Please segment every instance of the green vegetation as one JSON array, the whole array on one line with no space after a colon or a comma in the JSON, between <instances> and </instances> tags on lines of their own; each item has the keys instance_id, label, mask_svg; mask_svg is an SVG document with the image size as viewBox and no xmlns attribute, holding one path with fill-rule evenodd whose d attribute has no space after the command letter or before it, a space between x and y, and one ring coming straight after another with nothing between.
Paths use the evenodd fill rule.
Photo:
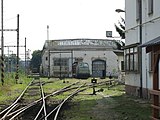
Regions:
<instances>
[{"instance_id":1,"label":"green vegetation","mask_svg":"<svg viewBox=\"0 0 160 120\"><path fill-rule=\"evenodd\" d=\"M41 72L40 71L41 58L42 52L41 50L35 50L34 52L33 50L32 57L30 65L32 69L32 72L37 73Z\"/></svg>"},{"instance_id":2,"label":"green vegetation","mask_svg":"<svg viewBox=\"0 0 160 120\"><path fill-rule=\"evenodd\" d=\"M92 91L92 89L89 89L85 91L80 93L79 95L74 97L72 101L72 103L68 103L69 109L66 110L62 116L66 116L63 118L66 120L147 120L151 119L149 117L151 114L151 110L149 101L136 98L135 97L127 96L124 91L124 85L117 85L108 89L108 86L104 86L98 87L95 89L97 90L101 88L105 89L104 90L103 92L98 92L97 95L91 95Z\"/></svg>"},{"instance_id":3,"label":"green vegetation","mask_svg":"<svg viewBox=\"0 0 160 120\"><path fill-rule=\"evenodd\" d=\"M109 85L105 85L97 87L94 88L97 91L103 88L103 92L96 92L96 94L97 95L92 95L93 91L93 88L90 88L82 92L75 96L61 109L65 110L59 114L61 114L60 120L150 120L149 116L151 115L151 110L149 101L129 96L126 95L124 89L124 85L120 85L114 84L113 86L109 87ZM5 84L4 86L0 86L0 104L7 104L7 102L13 102L10 100L14 100L22 91L30 81L31 79L22 76L22 79L21 76L19 82L21 81L22 84L15 84L15 82L9 82L10 80L7 81L11 84ZM41 82L46 84L43 84L43 88L46 95L71 84L76 82L80 82L80 84L86 83L91 83L91 79L84 80L70 79L61 80L57 79L53 79L41 78ZM47 99L47 103L50 105L56 104L58 103L67 96L71 92L64 92L63 94L59 94L59 95L55 97L56 96L49 97L52 99ZM101 82L109 79L104 79L102 80L98 79L97 82ZM29 100L33 99L28 97L28 101ZM32 89L36 89L35 85Z\"/></svg>"},{"instance_id":4,"label":"green vegetation","mask_svg":"<svg viewBox=\"0 0 160 120\"><path fill-rule=\"evenodd\" d=\"M31 80L31 79L26 77L24 74L20 74L19 77L18 84L16 84L16 80L14 79L15 73L11 73L9 74L5 74L5 78L4 82L5 80L3 87L0 83L0 104L10 104L11 101L16 100L14 99L20 95L20 94L29 83Z\"/></svg>"}]
</instances>

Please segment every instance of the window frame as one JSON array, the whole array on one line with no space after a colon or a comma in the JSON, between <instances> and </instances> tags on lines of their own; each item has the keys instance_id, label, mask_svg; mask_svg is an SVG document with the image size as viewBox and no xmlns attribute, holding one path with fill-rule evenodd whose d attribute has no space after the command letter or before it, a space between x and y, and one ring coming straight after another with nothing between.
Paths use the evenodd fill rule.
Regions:
<instances>
[{"instance_id":1,"label":"window frame","mask_svg":"<svg viewBox=\"0 0 160 120\"><path fill-rule=\"evenodd\" d=\"M53 65L56 66L69 66L69 59L67 58L54 58L53 61Z\"/></svg>"},{"instance_id":2,"label":"window frame","mask_svg":"<svg viewBox=\"0 0 160 120\"><path fill-rule=\"evenodd\" d=\"M138 57L139 51L137 44L136 46L131 46L127 48L125 48L125 71L132 72L138 72L139 70L139 61Z\"/></svg>"}]
</instances>

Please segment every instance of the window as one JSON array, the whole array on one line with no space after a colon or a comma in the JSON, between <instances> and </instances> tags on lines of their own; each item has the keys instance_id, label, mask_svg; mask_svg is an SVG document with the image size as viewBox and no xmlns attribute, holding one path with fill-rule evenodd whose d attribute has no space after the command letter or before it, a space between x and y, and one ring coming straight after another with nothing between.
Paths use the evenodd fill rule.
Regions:
<instances>
[{"instance_id":1,"label":"window","mask_svg":"<svg viewBox=\"0 0 160 120\"><path fill-rule=\"evenodd\" d=\"M63 58L56 58L52 61L54 61L54 66L68 66L69 62L69 59Z\"/></svg>"},{"instance_id":2,"label":"window","mask_svg":"<svg viewBox=\"0 0 160 120\"><path fill-rule=\"evenodd\" d=\"M148 15L153 14L153 0L148 0Z\"/></svg>"},{"instance_id":3,"label":"window","mask_svg":"<svg viewBox=\"0 0 160 120\"><path fill-rule=\"evenodd\" d=\"M138 71L138 52L137 47L133 47L131 48L127 48L125 51L125 70L128 71Z\"/></svg>"},{"instance_id":4,"label":"window","mask_svg":"<svg viewBox=\"0 0 160 120\"><path fill-rule=\"evenodd\" d=\"M136 0L136 20L139 20L140 18L140 0Z\"/></svg>"}]
</instances>

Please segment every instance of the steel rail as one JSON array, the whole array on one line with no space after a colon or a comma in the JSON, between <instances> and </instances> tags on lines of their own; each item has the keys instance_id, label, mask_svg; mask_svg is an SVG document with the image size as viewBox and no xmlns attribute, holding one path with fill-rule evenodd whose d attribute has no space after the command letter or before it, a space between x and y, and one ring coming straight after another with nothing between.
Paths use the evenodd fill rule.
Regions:
<instances>
[{"instance_id":1,"label":"steel rail","mask_svg":"<svg viewBox=\"0 0 160 120\"><path fill-rule=\"evenodd\" d=\"M44 92L41 81L40 84L40 88L41 90L42 102L43 100L41 108L38 113L34 119L35 120L37 120L39 116L42 111L43 109L44 111L44 116L48 115L47 114L46 112L46 108L45 104L46 106L44 96ZM44 119L47 120L47 118Z\"/></svg>"},{"instance_id":2,"label":"steel rail","mask_svg":"<svg viewBox=\"0 0 160 120\"><path fill-rule=\"evenodd\" d=\"M20 114L26 110L32 107L38 103L38 102L42 101L42 98L39 99L29 104L28 105L21 108L13 112L6 116L8 117L12 116L13 117L9 120L14 120L14 118L15 118ZM74 83L63 88L59 90L55 91L54 92L50 94L45 96L44 99L47 99L49 97L60 93L66 91L66 89L68 89L72 86L77 84L80 82L75 82L77 83Z\"/></svg>"},{"instance_id":3,"label":"steel rail","mask_svg":"<svg viewBox=\"0 0 160 120\"><path fill-rule=\"evenodd\" d=\"M73 97L75 95L78 93L83 91L93 86L93 84L88 84L86 85L86 84L85 85L82 85L79 87L78 88L77 87L74 87L74 88L70 88L70 91L71 89L76 89L77 88L78 89L69 96L64 101L62 101L62 103L61 103L56 107L46 117L48 118L51 114L53 114L53 112L55 112L57 110L57 113L56 113L54 120L57 120L57 116L58 116L58 114L62 106L69 98ZM96 83L99 86L99 85L105 85L107 83L111 81L105 81L105 82ZM85 87L86 87L80 90L79 90L80 88ZM41 118L40 120L42 120L44 117ZM58 109L58 110L57 110Z\"/></svg>"},{"instance_id":4,"label":"steel rail","mask_svg":"<svg viewBox=\"0 0 160 120\"><path fill-rule=\"evenodd\" d=\"M38 120L41 120L45 118L47 118L60 107L60 104L58 105L49 113L45 116L42 117ZM64 92L70 90L80 88L78 87L71 88L67 87L67 88L62 90L61 92ZM73 83L72 86L78 84L79 82L75 83ZM83 83L83 85L84 85L84 84ZM71 86L70 85L70 87L71 87ZM55 95L56 95L56 94L55 93Z\"/></svg>"},{"instance_id":5,"label":"steel rail","mask_svg":"<svg viewBox=\"0 0 160 120\"><path fill-rule=\"evenodd\" d=\"M15 105L22 97L26 91L33 81L35 79L32 79L32 80L22 92L18 98L8 107L2 111L0 113L0 117L3 113L4 115L4 111L5 113L8 109L12 109L10 110L9 111L10 111L16 107ZM7 116L6 113L5 116ZM10 112L6 112L8 113ZM14 107L13 108L13 106L14 106ZM3 118L3 117L2 116L2 118ZM0 118L0 120L1 120L1 119Z\"/></svg>"},{"instance_id":6,"label":"steel rail","mask_svg":"<svg viewBox=\"0 0 160 120\"><path fill-rule=\"evenodd\" d=\"M16 104L14 105L13 105L11 109L8 110L5 114L0 120L5 120L6 117L12 110L13 109L18 105Z\"/></svg>"},{"instance_id":7,"label":"steel rail","mask_svg":"<svg viewBox=\"0 0 160 120\"><path fill-rule=\"evenodd\" d=\"M39 116L43 109L43 107L42 105L39 111L34 119L35 120L37 120Z\"/></svg>"},{"instance_id":8,"label":"steel rail","mask_svg":"<svg viewBox=\"0 0 160 120\"><path fill-rule=\"evenodd\" d=\"M76 92L75 93L75 94L73 92L74 95L73 96L76 94L83 91L89 88L93 87L93 83L87 84L85 83L84 85L80 86L80 87L84 89L79 90ZM58 108L61 109L59 107L63 105L61 105L62 103L62 102L54 108L51 112L46 115L48 116L44 116L39 119L40 120L45 119L43 118L48 118L52 113L53 115L53 111L54 113ZM102 81L104 82L96 83L97 86L106 85L104 84L111 82L109 81ZM78 89L79 88L78 85L77 87L69 88L62 90L63 92L74 89ZM94 83L94 85L95 85L95 84ZM85 87L86 88L84 88L84 87ZM72 97L72 96L71 95L71 97ZM69 99L69 98L68 97L68 99ZM64 102L64 101L63 100L63 102Z\"/></svg>"},{"instance_id":9,"label":"steel rail","mask_svg":"<svg viewBox=\"0 0 160 120\"><path fill-rule=\"evenodd\" d=\"M19 109L13 112L8 115L4 115L8 117L13 115L19 112L19 114L31 107L35 105L41 101L42 99L43 98L39 99L31 103L26 106ZM79 83L80 82L75 82L77 83L74 83L65 87L50 94L45 96L44 99L48 98L48 97L61 93L59 92L64 92L69 90L79 88L77 87L70 88L70 87ZM84 87L88 87L86 86L90 87L94 85L90 84L88 85L82 86ZM107 80L106 82L108 82Z\"/></svg>"},{"instance_id":10,"label":"steel rail","mask_svg":"<svg viewBox=\"0 0 160 120\"><path fill-rule=\"evenodd\" d=\"M78 88L71 94L65 99L63 101L58 108L58 109L54 118L54 120L57 120L57 118L61 108L66 101L70 98L73 97L73 96L81 91L80 89L83 85L84 86L84 84L80 86L78 87L80 88Z\"/></svg>"},{"instance_id":11,"label":"steel rail","mask_svg":"<svg viewBox=\"0 0 160 120\"><path fill-rule=\"evenodd\" d=\"M21 108L9 114L7 117L9 117L15 114L17 115L15 117L17 116L26 110L32 107L38 103L42 100L42 99L43 98L39 99L29 104L28 105ZM79 82L75 83L74 83L61 89L54 92L44 97L46 98L43 99L46 99L51 96L53 96L62 92L64 92L70 90L75 89L78 87L72 88L68 88L70 87L78 83ZM43 119L45 117L44 115ZM16 114L16 113L17 113L18 114Z\"/></svg>"},{"instance_id":12,"label":"steel rail","mask_svg":"<svg viewBox=\"0 0 160 120\"><path fill-rule=\"evenodd\" d=\"M42 97L43 103L42 107L43 106L44 113L45 117L47 115L46 110L46 105L44 97L44 91L41 83L40 85L42 92L41 90L42 94ZM47 120L46 118L45 120Z\"/></svg>"},{"instance_id":13,"label":"steel rail","mask_svg":"<svg viewBox=\"0 0 160 120\"><path fill-rule=\"evenodd\" d=\"M23 111L27 110L29 108L32 106L38 103L38 101L35 101L28 105L19 109L19 112L14 112L13 116L10 118L10 120L14 120L15 118L22 113ZM39 80L39 83L41 85L40 80ZM41 90L42 91L42 90ZM42 92L41 93L42 93ZM42 98L42 97L41 97Z\"/></svg>"},{"instance_id":14,"label":"steel rail","mask_svg":"<svg viewBox=\"0 0 160 120\"><path fill-rule=\"evenodd\" d=\"M15 120L16 117L26 110L31 107L31 105L26 107L24 108L26 109L23 109L19 112L10 118L10 120Z\"/></svg>"},{"instance_id":15,"label":"steel rail","mask_svg":"<svg viewBox=\"0 0 160 120\"><path fill-rule=\"evenodd\" d=\"M41 101L41 99L38 100L33 102L29 104L28 105L21 108L13 112L6 116L8 117L12 116L17 113L17 115L21 114L21 113L30 108L37 104L37 103Z\"/></svg>"}]
</instances>

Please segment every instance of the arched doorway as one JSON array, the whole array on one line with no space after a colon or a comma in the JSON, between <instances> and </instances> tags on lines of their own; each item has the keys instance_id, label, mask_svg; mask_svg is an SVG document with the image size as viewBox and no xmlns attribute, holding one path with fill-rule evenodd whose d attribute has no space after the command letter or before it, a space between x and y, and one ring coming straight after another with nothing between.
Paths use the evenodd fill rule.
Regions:
<instances>
[{"instance_id":1,"label":"arched doorway","mask_svg":"<svg viewBox=\"0 0 160 120\"><path fill-rule=\"evenodd\" d=\"M105 78L106 76L106 61L105 60L97 59L95 60L93 60L92 63L92 77L96 77Z\"/></svg>"}]
</instances>

